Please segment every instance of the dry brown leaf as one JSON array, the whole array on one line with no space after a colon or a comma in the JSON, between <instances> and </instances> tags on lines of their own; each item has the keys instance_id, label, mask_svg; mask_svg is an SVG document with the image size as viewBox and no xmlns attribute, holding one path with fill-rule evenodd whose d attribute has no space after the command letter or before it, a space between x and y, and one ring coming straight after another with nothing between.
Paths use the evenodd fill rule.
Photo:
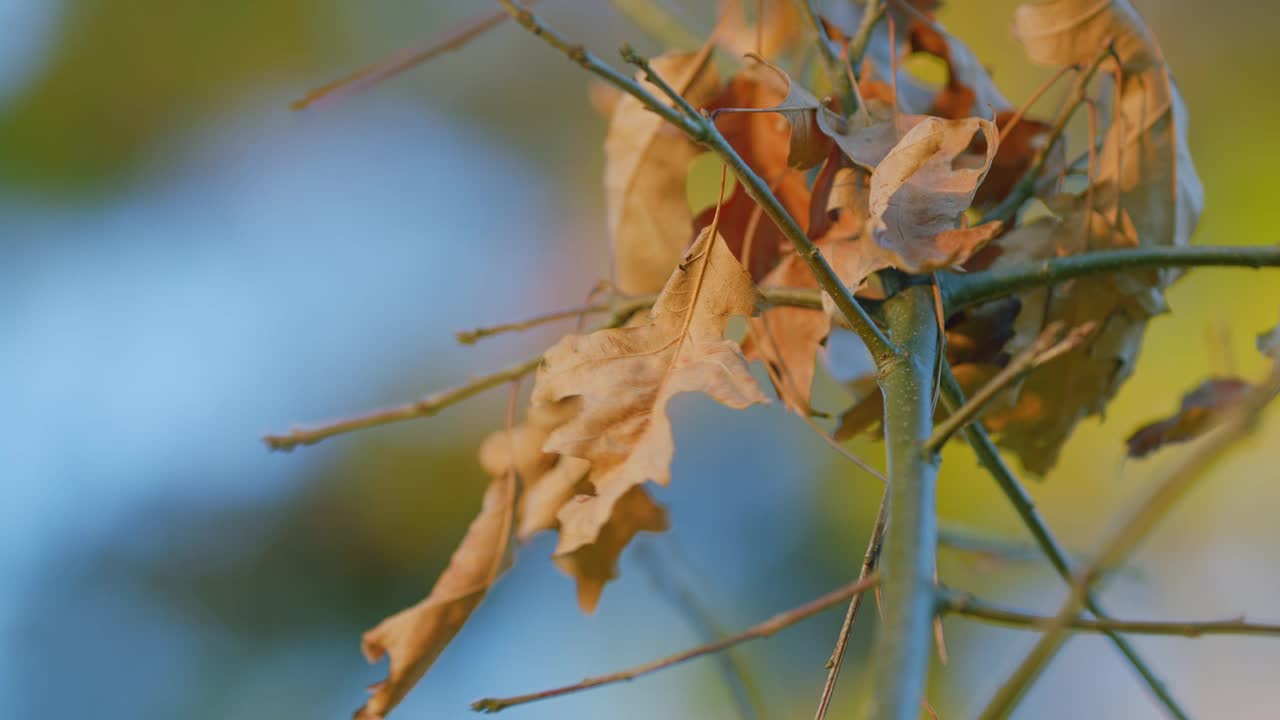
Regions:
<instances>
[{"instance_id":1,"label":"dry brown leaf","mask_svg":"<svg viewBox=\"0 0 1280 720\"><path fill-rule=\"evenodd\" d=\"M781 382L775 382L775 390L787 408L803 416L811 414L810 393L814 377L818 348L830 330L830 316L824 311L791 307L772 307L750 320L751 335L743 343L743 351L748 359L759 359L772 367L771 378L779 378ZM817 283L811 269L793 253L787 253L779 264L761 283L761 287L817 288Z\"/></svg>"},{"instance_id":2,"label":"dry brown leaf","mask_svg":"<svg viewBox=\"0 0 1280 720\"><path fill-rule=\"evenodd\" d=\"M391 657L388 677L372 686L372 696L355 714L356 720L379 720L395 707L431 666L483 599L488 590L509 565L518 483L515 473L507 472L493 479L485 494L482 508L429 595L421 602L384 620L362 636L362 649L369 662L377 662L385 653Z\"/></svg>"},{"instance_id":3,"label":"dry brown leaf","mask_svg":"<svg viewBox=\"0 0 1280 720\"><path fill-rule=\"evenodd\" d=\"M482 442L479 453L481 465L495 478L513 468L519 473L521 492L517 510L517 539L524 542L540 531L558 528L556 514L575 494L578 483L586 476L590 464L584 460L545 452L541 449L551 431L568 421L577 412L577 400L570 399L560 403L530 407L524 423L508 431L499 429Z\"/></svg>"},{"instance_id":4,"label":"dry brown leaf","mask_svg":"<svg viewBox=\"0 0 1280 720\"><path fill-rule=\"evenodd\" d=\"M763 4L764 16L763 34L758 32L757 20L748 23L742 0L720 0L718 17L725 18L719 36L719 45L729 54L740 56L750 53L760 54L764 57L778 57L791 51L809 41L804 20L794 0L765 0ZM752 0L748 3L753 14L757 3Z\"/></svg>"},{"instance_id":5,"label":"dry brown leaf","mask_svg":"<svg viewBox=\"0 0 1280 720\"><path fill-rule=\"evenodd\" d=\"M545 353L531 400L536 405L560 402L569 397L580 397L581 409L570 421L552 432L543 449L591 462L590 480L596 495L575 504L575 538L590 538L592 533L599 534L614 515L614 506L630 489L650 480L667 485L675 446L666 406L676 394L699 391L730 407L739 409L767 401L749 370L737 344L723 337L730 315L750 316L755 309L758 294L750 278L718 235L705 231L673 274L653 307L647 324L598 331L584 336L567 336Z\"/></svg>"},{"instance_id":6,"label":"dry brown leaf","mask_svg":"<svg viewBox=\"0 0 1280 720\"><path fill-rule=\"evenodd\" d=\"M854 162L873 171L867 200L868 228L856 238L857 248L846 254L846 260L834 263L843 281L855 288L872 272L891 267L918 274L961 264L1001 231L999 223L988 223L974 228L962 227L964 216L998 149L998 134L994 123L978 118L954 120L917 116L899 116L898 120L876 122L837 137L838 144ZM979 131L985 139L985 155L979 157L966 153Z\"/></svg>"},{"instance_id":7,"label":"dry brown leaf","mask_svg":"<svg viewBox=\"0 0 1280 720\"><path fill-rule=\"evenodd\" d=\"M771 108L787 120L791 129L788 157L788 166L798 169L807 169L817 165L825 160L830 150L832 141L823 125L838 117L831 111L811 92L795 81L783 70L758 58L753 58L762 66L774 75L774 79L783 84L785 95L782 101Z\"/></svg>"},{"instance_id":8,"label":"dry brown leaf","mask_svg":"<svg viewBox=\"0 0 1280 720\"><path fill-rule=\"evenodd\" d=\"M743 160L774 189L774 194L791 215L803 224L809 204L810 192L801 173L792 171L787 162L791 129L785 118L775 113L740 113L726 112L717 116L717 128ZM745 248L750 247L750 256L746 264L754 279L760 280L775 266L787 241L774 222L761 212L740 183L720 209L719 230L736 256L742 259ZM725 108L764 108L776 106L784 101L786 91L776 75L757 64L737 73L707 108L712 111ZM711 224L716 209L713 205L694 220L694 237Z\"/></svg>"},{"instance_id":9,"label":"dry brown leaf","mask_svg":"<svg viewBox=\"0 0 1280 720\"><path fill-rule=\"evenodd\" d=\"M686 180L691 161L702 152L697 145L629 94L619 99L613 108L605 143L605 194L608 228L613 243L615 283L626 294L648 294L658 291L687 248L693 216L686 199ZM695 105L702 105L714 98L720 83L709 61L711 44L699 52L668 54L652 59L652 68ZM637 78L657 95L661 95L657 88Z\"/></svg>"},{"instance_id":10,"label":"dry brown leaf","mask_svg":"<svg viewBox=\"0 0 1280 720\"><path fill-rule=\"evenodd\" d=\"M663 532L669 527L666 511L651 498L643 487L635 486L625 493L614 503L609 520L602 527L596 528L591 495L578 495L562 508L558 516L560 539L554 557L557 566L576 579L578 605L585 613L594 611L605 584L617 576L617 561L622 552L638 532Z\"/></svg>"},{"instance_id":11,"label":"dry brown leaf","mask_svg":"<svg viewBox=\"0 0 1280 720\"><path fill-rule=\"evenodd\" d=\"M1101 249L1187 245L1203 205L1203 191L1186 147L1186 111L1158 51L1133 7L1123 0L1058 0L1019 7L1014 28L1032 60L1053 65L1086 64L1113 38L1123 75L1119 88L1120 97L1098 161L1098 174L1090 191L1051 199L1046 203L1055 214L1016 229L998 241L1004 251L993 267ZM1028 470L1042 475L1055 463L1061 447L1080 419L1100 412L1133 370L1148 319L1165 310L1163 290L1177 275L1171 271L1147 271L1084 279L1025 294L1010 352L1018 352L1039 335L1047 323L1062 322L1072 327L1093 321L1100 331L1057 363L1052 371L1029 376L1020 387L1029 408L1040 408L1039 414L1027 412L1005 424L999 442L1019 454Z\"/></svg>"},{"instance_id":12,"label":"dry brown leaf","mask_svg":"<svg viewBox=\"0 0 1280 720\"><path fill-rule=\"evenodd\" d=\"M1179 411L1170 417L1145 425L1133 433L1127 440L1128 456L1136 458L1144 457L1166 445L1190 441L1209 430L1215 418L1238 402L1253 386L1248 382L1235 378L1211 378L1183 397Z\"/></svg>"}]
</instances>

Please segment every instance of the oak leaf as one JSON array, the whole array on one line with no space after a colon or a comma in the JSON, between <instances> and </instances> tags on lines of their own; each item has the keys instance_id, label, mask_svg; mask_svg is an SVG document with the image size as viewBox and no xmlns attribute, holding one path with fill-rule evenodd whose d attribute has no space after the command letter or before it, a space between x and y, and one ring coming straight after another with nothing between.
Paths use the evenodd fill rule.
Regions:
<instances>
[{"instance_id":1,"label":"oak leaf","mask_svg":"<svg viewBox=\"0 0 1280 720\"><path fill-rule=\"evenodd\" d=\"M950 120L932 117L901 116L896 120L877 122L841 136L840 146L854 162L872 171L867 202L868 226L858 237L859 250L838 268L845 283L855 288L871 272L890 267L913 273L924 273L961 264L1001 231L1000 223L987 223L973 228L963 227L964 216L998 149L998 133L993 122L977 118ZM977 132L985 138L985 155L975 157L967 152ZM894 135L908 127L900 138Z\"/></svg>"},{"instance_id":2,"label":"oak leaf","mask_svg":"<svg viewBox=\"0 0 1280 720\"><path fill-rule=\"evenodd\" d=\"M589 466L585 460L544 452L542 447L552 430L566 422L577 410L576 400L570 399L563 402L530 407L525 422L509 430L500 430L493 433L482 442L479 452L480 463L491 476L495 477L512 470L517 471L521 490L517 510L517 539L523 543L540 531L558 528L557 513L577 492L578 485L586 476Z\"/></svg>"},{"instance_id":3,"label":"oak leaf","mask_svg":"<svg viewBox=\"0 0 1280 720\"><path fill-rule=\"evenodd\" d=\"M605 142L605 195L607 222L613 246L615 284L626 294L646 294L658 291L686 249L693 217L686 198L686 180L691 162L702 152L698 146L631 95L625 95L613 107ZM710 43L697 53L674 53L652 59L653 70L671 82L695 106L712 100L720 85L710 61ZM659 96L660 92L640 76L636 79Z\"/></svg>"},{"instance_id":4,"label":"oak leaf","mask_svg":"<svg viewBox=\"0 0 1280 720\"><path fill-rule=\"evenodd\" d=\"M575 540L597 538L614 516L615 505L633 488L650 480L667 485L675 444L666 406L676 394L700 392L735 410L768 401L749 371L737 343L723 337L730 315L752 316L758 297L754 284L719 236L705 230L673 273L651 311L648 323L564 338L545 353L532 396L533 405L556 403L572 397L580 398L580 408L573 418L550 434L543 450L590 461L589 480L596 494L568 506L574 509Z\"/></svg>"},{"instance_id":5,"label":"oak leaf","mask_svg":"<svg viewBox=\"0 0 1280 720\"><path fill-rule=\"evenodd\" d=\"M561 508L557 519L560 529L560 539L553 558L557 566L576 579L578 605L586 612L593 612L605 585L617 575L617 561L622 552L638 532L662 532L669 528L666 511L650 497L643 487L636 486L624 493L613 505L608 522L596 528L591 496L586 494L577 495Z\"/></svg>"},{"instance_id":6,"label":"oak leaf","mask_svg":"<svg viewBox=\"0 0 1280 720\"><path fill-rule=\"evenodd\" d=\"M1187 149L1185 109L1157 47L1133 7L1125 0L1058 0L1019 7L1015 19L1015 32L1034 61L1054 65L1085 65L1111 41L1119 66L1110 60L1104 69L1120 72L1119 98L1099 156L1096 175L1087 191L1046 200L1053 215L1020 227L999 240L1003 253L993 267L1102 249L1186 246L1203 206L1203 192ZM999 442L1017 453L1030 471L1043 474L1055 463L1061 447L1080 419L1100 412L1133 370L1148 319L1166 309L1162 292L1178 275L1168 270L1135 272L1079 280L1021 295L1022 309L1009 350L1016 353L1038 336L1047 323L1060 321L1072 327L1093 321L1100 331L1057 363L1054 372L1033 375L1023 382L1020 392L1045 411L1005 425Z\"/></svg>"},{"instance_id":7,"label":"oak leaf","mask_svg":"<svg viewBox=\"0 0 1280 720\"><path fill-rule=\"evenodd\" d=\"M482 508L428 596L418 604L387 618L362 636L362 649L368 660L373 663L386 654L390 655L390 666L387 678L371 686L372 696L355 714L356 720L379 720L395 707L426 672L484 598L488 590L510 564L518 481L515 472L505 472L493 479L485 493Z\"/></svg>"}]
</instances>

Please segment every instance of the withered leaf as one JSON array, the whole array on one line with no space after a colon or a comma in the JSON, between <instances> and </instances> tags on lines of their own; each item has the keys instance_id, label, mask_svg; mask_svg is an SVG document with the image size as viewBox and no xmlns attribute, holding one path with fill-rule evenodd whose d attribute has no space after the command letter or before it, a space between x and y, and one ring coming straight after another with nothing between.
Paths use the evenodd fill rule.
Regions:
<instances>
[{"instance_id":1,"label":"withered leaf","mask_svg":"<svg viewBox=\"0 0 1280 720\"><path fill-rule=\"evenodd\" d=\"M566 398L580 397L580 410L571 420L551 433L543 450L590 461L589 478L596 495L576 504L578 538L599 534L614 515L614 506L630 489L650 480L667 485L675 446L667 406L673 396L687 392L701 392L730 407L740 409L767 400L750 372L737 344L723 337L731 315L751 316L758 298L753 282L718 235L705 230L669 279L653 308L647 324L598 331L585 336L569 335L545 353L532 396L533 404L559 403Z\"/></svg>"},{"instance_id":2,"label":"withered leaf","mask_svg":"<svg viewBox=\"0 0 1280 720\"><path fill-rule=\"evenodd\" d=\"M563 507L558 516L560 539L554 557L556 564L576 580L578 602L583 611L592 612L597 605L605 584L617 576L617 561L622 552L638 532L663 532L669 527L666 511L650 497L643 487L635 486L622 495L613 505L609 519L602 527L596 527L591 495L578 495Z\"/></svg>"},{"instance_id":3,"label":"withered leaf","mask_svg":"<svg viewBox=\"0 0 1280 720\"><path fill-rule=\"evenodd\" d=\"M569 419L577 410L577 399L568 399L560 403L535 406L529 409L525 422L509 430L500 430L493 433L481 444L479 455L480 463L492 477L497 477L513 469L518 473L521 491L517 509L517 539L523 543L542 530L555 529L558 525L556 516L562 506L574 496L577 485L587 474L589 463L585 460L544 452L542 447L550 433Z\"/></svg>"},{"instance_id":4,"label":"withered leaf","mask_svg":"<svg viewBox=\"0 0 1280 720\"><path fill-rule=\"evenodd\" d=\"M381 720L424 675L483 599L489 589L509 565L518 483L515 473L505 472L492 480L485 494L482 508L432 590L423 601L384 620L362 636L362 650L371 663L387 654L391 657L388 677L372 686L372 696L355 714L356 720Z\"/></svg>"},{"instance_id":5,"label":"withered leaf","mask_svg":"<svg viewBox=\"0 0 1280 720\"><path fill-rule=\"evenodd\" d=\"M786 119L791 129L788 157L788 164L795 169L806 169L818 165L827 157L832 141L824 127L835 115L812 93L794 80L783 70L756 57L759 64L772 73L786 88L786 94L782 102L771 108Z\"/></svg>"},{"instance_id":6,"label":"withered leaf","mask_svg":"<svg viewBox=\"0 0 1280 720\"><path fill-rule=\"evenodd\" d=\"M1034 61L1055 65L1088 64L1111 39L1120 62L1119 100L1105 137L1090 190L1045 201L1054 215L1025 225L999 239L1004 252L993 267L1101 249L1187 245L1203 205L1203 193L1186 145L1186 112L1161 56L1136 11L1125 0L1058 0L1021 6L1015 17L1015 32ZM1004 426L999 442L1019 454L1028 470L1042 475L1053 465L1064 442L1080 419L1099 412L1132 372L1148 319L1165 310L1163 290L1177 275L1172 271L1148 271L1089 278L1021 295L1023 303L1009 351L1018 352L1039 335L1047 323L1062 322L1071 327L1093 321L1100 331L1057 363L1053 372L1030 376L1020 387L1033 406L1044 410L1038 415L1027 414Z\"/></svg>"},{"instance_id":7,"label":"withered leaf","mask_svg":"<svg viewBox=\"0 0 1280 720\"><path fill-rule=\"evenodd\" d=\"M1174 415L1141 427L1127 439L1128 455L1135 458L1144 457L1166 445L1192 440L1210 429L1213 419L1239 401L1253 386L1247 382L1236 378L1211 378L1183 397L1179 411Z\"/></svg>"},{"instance_id":8,"label":"withered leaf","mask_svg":"<svg viewBox=\"0 0 1280 720\"><path fill-rule=\"evenodd\" d=\"M628 94L614 104L605 142L605 197L608 227L613 245L615 283L626 294L646 294L658 291L687 248L692 217L686 196L686 180L691 161L702 152L696 144ZM653 58L652 67L697 106L713 99L720 83L709 60L711 44L698 53L676 53ZM657 95L661 92L638 77Z\"/></svg>"},{"instance_id":9,"label":"withered leaf","mask_svg":"<svg viewBox=\"0 0 1280 720\"><path fill-rule=\"evenodd\" d=\"M868 231L858 236L858 251L851 254L843 265L841 279L855 288L870 272L891 267L917 274L961 264L1001 231L998 222L971 228L963 226L964 216L998 149L998 134L994 124L980 118L953 120L922 116L899 121L878 123L841 137L840 145L856 163L872 170L868 204ZM966 153L975 135L980 132L987 142L985 155L977 158ZM898 140L889 128L899 128L910 127Z\"/></svg>"}]
</instances>

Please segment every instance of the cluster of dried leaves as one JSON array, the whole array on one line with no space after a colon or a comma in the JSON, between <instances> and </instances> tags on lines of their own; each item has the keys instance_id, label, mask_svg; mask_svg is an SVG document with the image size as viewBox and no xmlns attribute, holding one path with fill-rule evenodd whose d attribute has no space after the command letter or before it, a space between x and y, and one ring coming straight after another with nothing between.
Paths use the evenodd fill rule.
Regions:
<instances>
[{"instance_id":1,"label":"cluster of dried leaves","mask_svg":"<svg viewBox=\"0 0 1280 720\"><path fill-rule=\"evenodd\" d=\"M1186 245L1202 208L1201 188L1187 151L1185 110L1156 44L1127 1L1054 0L1018 8L1013 27L1033 63L1073 70L1081 91L1061 112L1087 107L1093 126L1080 161L1068 162L1062 119L1030 117L1007 102L974 52L935 24L931 2L893 3L864 46L854 87L858 108L849 114L782 67L800 67L813 39L792 2L767 3L770 20L762 40L733 5L702 51L656 57L651 67L695 107L710 113L736 152L767 182L847 286L865 298L883 297L882 269L916 276L942 270L988 269L1107 248ZM808 416L818 359L834 327L830 310L761 306L759 288L819 288L811 270L739 184L716 208L696 216L685 199L690 165L704 150L635 99L599 90L595 99L606 115L604 190L616 288L626 295L660 294L651 312L627 326L565 337L545 354L523 423L496 432L481 446L480 461L493 478L479 515L428 597L365 633L363 644L370 661L389 653L390 672L357 717L382 718L427 670L511 561L512 546L543 530L560 534L554 562L576 580L581 608L594 609L623 549L637 533L663 531L668 518L644 486L669 483L674 440L668 402L680 393L700 393L738 410L769 401L748 366L760 359L785 407ZM1167 270L1078 279L938 318L946 326L946 355L964 386L977 388L1052 325L1097 328L1045 373L1032 375L1002 394L983 419L1031 471L1047 472L1075 424L1103 408L1132 370L1147 320L1164 310L1163 291L1176 276ZM841 419L838 438L872 428L883 414L870 359L851 364L833 359L832 374L852 381L861 398ZM1134 436L1135 454L1196 432L1185 410L1180 419ZM910 53L933 55L948 69L945 85L931 88L899 67ZM827 35L847 49L860 18L824 17ZM743 342L725 338L727 321L734 315L750 318ZM1020 205L1035 197L1042 208L1035 220L1018 222ZM1012 201L1019 206L995 219L981 219ZM734 68L726 79L718 70L717 53ZM1198 394L1185 403L1191 409L1205 404ZM1227 384L1203 392L1231 393Z\"/></svg>"}]
</instances>

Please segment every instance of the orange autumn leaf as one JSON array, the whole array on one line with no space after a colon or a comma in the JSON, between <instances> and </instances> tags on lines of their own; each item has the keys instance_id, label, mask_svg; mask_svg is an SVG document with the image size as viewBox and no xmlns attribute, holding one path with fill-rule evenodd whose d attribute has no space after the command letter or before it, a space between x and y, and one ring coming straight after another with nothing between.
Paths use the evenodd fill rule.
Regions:
<instances>
[{"instance_id":1,"label":"orange autumn leaf","mask_svg":"<svg viewBox=\"0 0 1280 720\"><path fill-rule=\"evenodd\" d=\"M552 432L543 449L591 462L589 478L596 494L575 504L575 538L588 540L601 532L614 516L614 506L633 488L650 480L667 485L675 442L666 406L679 393L700 392L735 410L766 401L736 343L723 337L730 316L754 314L758 294L750 277L733 256L720 236L705 230L673 273L650 313L648 323L566 337L545 353L531 399L535 405L561 402L567 398L580 397L580 410L566 423Z\"/></svg>"},{"instance_id":2,"label":"orange autumn leaf","mask_svg":"<svg viewBox=\"0 0 1280 720\"><path fill-rule=\"evenodd\" d=\"M426 598L416 605L387 618L362 636L362 649L368 660L373 663L385 655L391 656L388 677L372 686L372 696L355 714L356 720L380 720L395 707L428 670L484 598L489 589L510 564L518 481L515 473L506 472L492 480L485 494L481 511L471 525L448 565Z\"/></svg>"},{"instance_id":3,"label":"orange autumn leaf","mask_svg":"<svg viewBox=\"0 0 1280 720\"><path fill-rule=\"evenodd\" d=\"M576 580L578 604L583 611L592 613L597 605L605 584L617 576L617 559L638 532L664 532L669 526L666 511L650 497L643 487L636 486L624 493L613 505L610 516L603 526L596 527L591 495L578 495L562 507L557 519L560 527L560 540L553 557L556 565Z\"/></svg>"}]
</instances>

